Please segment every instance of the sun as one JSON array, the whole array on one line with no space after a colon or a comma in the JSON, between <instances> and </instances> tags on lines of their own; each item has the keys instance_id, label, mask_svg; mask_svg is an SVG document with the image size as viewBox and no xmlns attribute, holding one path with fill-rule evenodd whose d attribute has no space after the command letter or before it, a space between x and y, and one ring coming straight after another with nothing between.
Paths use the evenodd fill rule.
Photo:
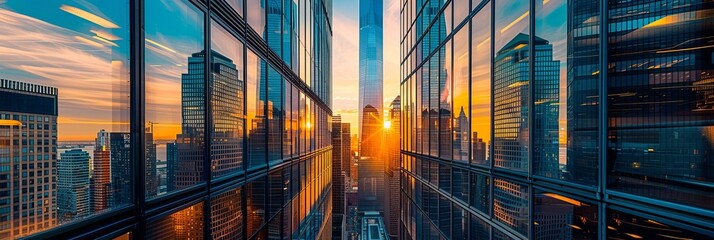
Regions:
<instances>
[{"instance_id":1,"label":"sun","mask_svg":"<svg viewBox=\"0 0 714 240\"><path fill-rule=\"evenodd\" d=\"M385 129L389 129L391 126L391 121L384 121L383 126Z\"/></svg>"}]
</instances>

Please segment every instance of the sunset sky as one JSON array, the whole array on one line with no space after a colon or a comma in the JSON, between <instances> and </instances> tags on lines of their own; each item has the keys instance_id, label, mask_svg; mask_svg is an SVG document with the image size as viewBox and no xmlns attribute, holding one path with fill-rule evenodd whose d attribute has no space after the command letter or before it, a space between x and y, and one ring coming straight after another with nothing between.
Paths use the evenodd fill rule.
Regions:
<instances>
[{"instance_id":1,"label":"sunset sky","mask_svg":"<svg viewBox=\"0 0 714 240\"><path fill-rule=\"evenodd\" d=\"M333 115L342 115L343 122L351 122L352 134L357 133L358 111L357 112L359 77L359 20L358 15L359 1L334 1L333 12L333 72ZM384 89L383 94L385 111L391 102L399 93L399 0L384 0L384 73Z\"/></svg>"}]
</instances>

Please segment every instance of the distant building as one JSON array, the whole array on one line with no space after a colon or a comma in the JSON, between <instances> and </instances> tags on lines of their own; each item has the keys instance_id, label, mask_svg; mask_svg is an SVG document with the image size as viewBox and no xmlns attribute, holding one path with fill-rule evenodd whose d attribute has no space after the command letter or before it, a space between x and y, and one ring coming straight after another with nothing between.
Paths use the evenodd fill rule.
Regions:
<instances>
[{"instance_id":1,"label":"distant building","mask_svg":"<svg viewBox=\"0 0 714 240\"><path fill-rule=\"evenodd\" d=\"M178 164L178 144L174 141L175 142L166 143L166 175L167 173L166 182L166 191L169 192L176 190L175 177L176 172Z\"/></svg>"},{"instance_id":2,"label":"distant building","mask_svg":"<svg viewBox=\"0 0 714 240\"><path fill-rule=\"evenodd\" d=\"M131 137L130 133L110 132L110 139L111 177L111 190L109 204L110 208L130 203L132 196L132 174Z\"/></svg>"},{"instance_id":3,"label":"distant building","mask_svg":"<svg viewBox=\"0 0 714 240\"><path fill-rule=\"evenodd\" d=\"M90 157L89 153L80 149L71 149L60 154L60 159L58 159L57 170L58 180L57 201L58 207L57 211L59 223L64 223L90 215L90 206L89 183L90 169L89 167Z\"/></svg>"},{"instance_id":4,"label":"distant building","mask_svg":"<svg viewBox=\"0 0 714 240\"><path fill-rule=\"evenodd\" d=\"M111 180L111 148L110 133L102 129L97 134L94 147L90 185L90 204L92 213L100 212L108 208L112 189Z\"/></svg>"}]
</instances>

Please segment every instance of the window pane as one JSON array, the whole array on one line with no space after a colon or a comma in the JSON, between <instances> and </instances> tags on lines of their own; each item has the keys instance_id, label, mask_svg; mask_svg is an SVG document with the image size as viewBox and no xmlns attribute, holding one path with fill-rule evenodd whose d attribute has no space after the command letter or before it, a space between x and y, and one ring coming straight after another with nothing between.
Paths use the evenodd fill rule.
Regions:
<instances>
[{"instance_id":1,"label":"window pane","mask_svg":"<svg viewBox=\"0 0 714 240\"><path fill-rule=\"evenodd\" d=\"M429 95L427 101L429 108L429 129L428 144L429 156L438 157L439 141L439 128L442 121L440 121L441 87L439 80L440 70L444 65L441 61L440 55L445 54L444 52L440 51L432 55L431 59L428 63L429 72L429 76L424 80L428 82L429 90Z\"/></svg>"},{"instance_id":2,"label":"window pane","mask_svg":"<svg viewBox=\"0 0 714 240\"><path fill-rule=\"evenodd\" d=\"M439 84L439 95L438 120L439 118L438 129L438 146L439 156L443 159L453 159L452 153L453 137L452 106L452 82L452 52L451 39L440 49Z\"/></svg>"},{"instance_id":3,"label":"window pane","mask_svg":"<svg viewBox=\"0 0 714 240\"><path fill-rule=\"evenodd\" d=\"M453 143L453 160L468 163L469 155L471 149L470 145L469 98L469 30L468 24L455 35L453 41L454 45L453 74L453 109L452 113L453 123L452 139Z\"/></svg>"},{"instance_id":4,"label":"window pane","mask_svg":"<svg viewBox=\"0 0 714 240\"><path fill-rule=\"evenodd\" d=\"M273 165L280 163L282 159L282 153L283 113L284 109L282 100L283 86L282 87L283 80L282 76L272 67L268 67L267 78L267 109L266 117L268 134L268 160L272 166Z\"/></svg>"},{"instance_id":5,"label":"window pane","mask_svg":"<svg viewBox=\"0 0 714 240\"><path fill-rule=\"evenodd\" d=\"M220 194L211 199L211 235L213 239L242 239L244 230L243 219L244 215L242 205L242 192L240 187Z\"/></svg>"},{"instance_id":6,"label":"window pane","mask_svg":"<svg viewBox=\"0 0 714 240\"><path fill-rule=\"evenodd\" d=\"M453 0L454 12L454 28L463 21L464 21L466 17L469 13L470 12L469 1L471 0Z\"/></svg>"},{"instance_id":7,"label":"window pane","mask_svg":"<svg viewBox=\"0 0 714 240\"><path fill-rule=\"evenodd\" d=\"M241 172L243 167L243 152L244 116L245 112L244 103L245 86L243 60L244 55L243 44L215 22L212 22L211 29L211 55L211 80L210 84L211 94L212 116L213 120L211 144L211 171L213 178Z\"/></svg>"},{"instance_id":8,"label":"window pane","mask_svg":"<svg viewBox=\"0 0 714 240\"><path fill-rule=\"evenodd\" d=\"M201 202L172 214L154 222L147 223L146 230L147 228L145 239L203 239L203 202Z\"/></svg>"},{"instance_id":9,"label":"window pane","mask_svg":"<svg viewBox=\"0 0 714 240\"><path fill-rule=\"evenodd\" d=\"M490 239L490 226L484 221L475 216L476 215L471 214L470 221L470 225L469 229L470 235L470 239L479 240L486 240Z\"/></svg>"},{"instance_id":10,"label":"window pane","mask_svg":"<svg viewBox=\"0 0 714 240\"><path fill-rule=\"evenodd\" d=\"M529 192L527 186L505 180L499 178L495 178L493 192L494 196L493 201L493 217L498 221L515 230L524 236L528 236L529 216Z\"/></svg>"},{"instance_id":11,"label":"window pane","mask_svg":"<svg viewBox=\"0 0 714 240\"><path fill-rule=\"evenodd\" d=\"M491 110L492 87L491 74L491 21L490 2L484 8L475 15L471 22L472 29L471 42L471 126L471 135L469 137L471 141L471 163L474 164L490 165L492 154L490 150L491 146L491 131L492 127Z\"/></svg>"},{"instance_id":12,"label":"window pane","mask_svg":"<svg viewBox=\"0 0 714 240\"><path fill-rule=\"evenodd\" d=\"M712 232L708 231L680 228L669 223L622 212L610 209L607 209L607 237L611 239L692 239L711 239ZM677 223L681 226L685 226L689 223Z\"/></svg>"},{"instance_id":13,"label":"window pane","mask_svg":"<svg viewBox=\"0 0 714 240\"><path fill-rule=\"evenodd\" d=\"M284 118L283 125L284 128L281 133L282 137L283 153L283 158L289 158L294 151L295 146L293 144L294 138L292 122L292 116L294 109L292 109L292 92L293 88L291 83L286 79L283 83L283 95L282 97L285 108L281 117Z\"/></svg>"},{"instance_id":14,"label":"window pane","mask_svg":"<svg viewBox=\"0 0 714 240\"><path fill-rule=\"evenodd\" d=\"M265 31L266 19L265 14L266 0L245 0L245 8L247 9L246 14L246 19L251 28L256 32L259 36L264 37Z\"/></svg>"},{"instance_id":15,"label":"window pane","mask_svg":"<svg viewBox=\"0 0 714 240\"><path fill-rule=\"evenodd\" d=\"M244 0L226 0L231 7L233 7L236 12L241 16L243 16Z\"/></svg>"},{"instance_id":16,"label":"window pane","mask_svg":"<svg viewBox=\"0 0 714 240\"><path fill-rule=\"evenodd\" d=\"M490 193L491 179L489 176L475 173L471 173L470 176L471 179L470 184L470 206L485 214L489 214L491 205L489 197L490 197Z\"/></svg>"},{"instance_id":17,"label":"window pane","mask_svg":"<svg viewBox=\"0 0 714 240\"><path fill-rule=\"evenodd\" d=\"M266 221L266 204L267 200L266 195L266 177L264 176L256 180L248 183L245 188L246 193L247 223L247 230L248 236L252 236Z\"/></svg>"},{"instance_id":18,"label":"window pane","mask_svg":"<svg viewBox=\"0 0 714 240\"><path fill-rule=\"evenodd\" d=\"M598 239L598 209L597 205L593 205L571 198L553 193L543 192L538 192L535 194L533 223L534 227L534 239Z\"/></svg>"},{"instance_id":19,"label":"window pane","mask_svg":"<svg viewBox=\"0 0 714 240\"><path fill-rule=\"evenodd\" d=\"M203 34L203 13L190 3L183 0L174 0L165 2L149 1L145 2L146 12L145 38L146 100L146 182L146 196L150 198L157 195L156 173L157 159L165 160L167 169L167 192L189 187L203 181L204 132L205 86L204 62L205 56ZM179 23L182 28L174 28Z\"/></svg>"},{"instance_id":20,"label":"window pane","mask_svg":"<svg viewBox=\"0 0 714 240\"><path fill-rule=\"evenodd\" d=\"M246 96L247 120L248 166L249 170L266 165L266 128L264 119L265 117L265 90L265 62L261 59L250 49L247 53L246 71L247 75Z\"/></svg>"},{"instance_id":21,"label":"window pane","mask_svg":"<svg viewBox=\"0 0 714 240\"><path fill-rule=\"evenodd\" d=\"M704 49L710 47L711 43L703 39L712 37L710 28L714 22L707 14L712 8L711 2L701 1L688 1L654 6L644 3L633 4L617 2L610 4L609 24L608 75L608 160L608 188L624 192L701 208L714 209L713 165L714 153L714 115L712 111L711 92L712 52ZM637 14L637 18L627 18L631 14Z\"/></svg>"},{"instance_id":22,"label":"window pane","mask_svg":"<svg viewBox=\"0 0 714 240\"><path fill-rule=\"evenodd\" d=\"M532 161L534 173L547 177L561 179L559 155L560 139L559 122L563 123L561 127L566 130L565 117L566 103L560 104L561 94L566 92L561 90L561 85L565 87L566 64L567 43L559 42L553 45L552 41L567 39L566 25L567 20L567 2L562 0L546 1L536 1L536 13L535 62L535 74L533 82L534 92L533 101L535 101L533 134L534 148ZM562 142L565 148L565 137Z\"/></svg>"},{"instance_id":23,"label":"window pane","mask_svg":"<svg viewBox=\"0 0 714 240\"><path fill-rule=\"evenodd\" d=\"M112 184L110 165L113 161L125 163L122 173L131 174L131 158L127 148L112 152L117 160L110 161L108 132L119 134L129 132L129 6L128 1L3 1L0 5L0 30L5 34L0 43L0 149L0 239L13 239L102 212L110 208L130 203L131 191L115 189L120 185ZM118 192L117 199L111 199L108 192ZM83 143L69 145L69 141Z\"/></svg>"},{"instance_id":24,"label":"window pane","mask_svg":"<svg viewBox=\"0 0 714 240\"><path fill-rule=\"evenodd\" d=\"M283 17L282 6L281 0L261 0L266 4L265 8L267 21L265 33L263 37L270 48L279 56L281 55L282 45L282 21ZM256 8L249 8L249 12L255 11L259 10Z\"/></svg>"},{"instance_id":25,"label":"window pane","mask_svg":"<svg viewBox=\"0 0 714 240\"><path fill-rule=\"evenodd\" d=\"M529 35L528 27L529 5L527 1L517 0L496 1L495 12L495 51L493 71L494 113L494 166L520 171L528 171L528 151L529 143L528 128L530 99L529 92Z\"/></svg>"}]
</instances>

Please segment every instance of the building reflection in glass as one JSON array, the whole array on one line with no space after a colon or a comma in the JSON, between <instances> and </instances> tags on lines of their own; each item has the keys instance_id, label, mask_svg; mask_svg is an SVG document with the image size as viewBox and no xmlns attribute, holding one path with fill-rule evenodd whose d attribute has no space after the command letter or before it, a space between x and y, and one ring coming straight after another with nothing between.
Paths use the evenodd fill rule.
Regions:
<instances>
[{"instance_id":1,"label":"building reflection in glass","mask_svg":"<svg viewBox=\"0 0 714 240\"><path fill-rule=\"evenodd\" d=\"M702 49L711 47L711 35L707 30L714 26L711 10L714 6L712 2L696 1L658 5L650 9L646 3L633 5L617 2L610 4L609 26L608 87L608 135L607 184L608 188L627 193L712 210L714 199L714 160L714 106L712 102L714 91L714 77L711 62L711 52ZM638 24L632 24L627 17L638 13Z\"/></svg>"}]
</instances>

